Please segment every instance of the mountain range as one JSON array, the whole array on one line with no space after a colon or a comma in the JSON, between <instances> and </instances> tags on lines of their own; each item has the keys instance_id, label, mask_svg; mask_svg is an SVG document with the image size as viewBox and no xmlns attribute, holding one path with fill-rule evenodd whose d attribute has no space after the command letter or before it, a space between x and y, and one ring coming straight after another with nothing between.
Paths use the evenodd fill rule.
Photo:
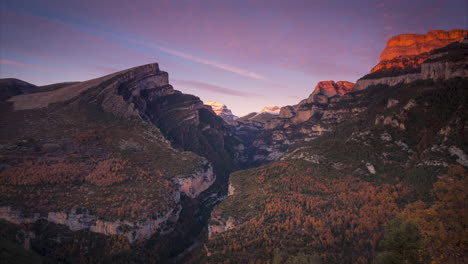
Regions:
<instances>
[{"instance_id":1,"label":"mountain range","mask_svg":"<svg viewBox=\"0 0 468 264\"><path fill-rule=\"evenodd\" d=\"M203 103L197 96L182 93L169 84L169 74L154 63L125 70L87 81L38 86L16 79L0 79L0 233L1 257L9 263L352 263L404 263L408 255L400 255L394 248L408 245L391 239L394 234L415 242L408 251L427 262L444 263L462 263L467 260L466 211L468 152L468 49L467 30L431 31L424 35L405 34L392 37L383 51L378 64L356 82L327 80L318 82L308 97L291 106L266 106L261 111L238 118L224 104L211 101Z\"/></svg>"}]
</instances>

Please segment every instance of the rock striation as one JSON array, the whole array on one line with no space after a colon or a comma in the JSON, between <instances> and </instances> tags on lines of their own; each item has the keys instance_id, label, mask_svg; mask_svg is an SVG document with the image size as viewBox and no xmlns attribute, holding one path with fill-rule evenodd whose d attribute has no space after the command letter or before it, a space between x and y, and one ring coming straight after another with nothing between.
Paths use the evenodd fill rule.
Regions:
<instances>
[{"instance_id":1,"label":"rock striation","mask_svg":"<svg viewBox=\"0 0 468 264\"><path fill-rule=\"evenodd\" d=\"M393 86L402 83L410 83L419 80L447 80L453 78L468 78L468 70L466 66L468 64L468 43L462 42L455 42L442 48L408 58L409 57L399 57L398 60L406 60L407 63L397 65L393 64L397 59L382 62L374 68L372 73L365 76L358 80L353 90L357 91L365 89L370 86L379 84Z\"/></svg>"},{"instance_id":2,"label":"rock striation","mask_svg":"<svg viewBox=\"0 0 468 264\"><path fill-rule=\"evenodd\" d=\"M438 30L430 31L426 34L403 34L392 37L387 43L386 47L381 54L379 63L371 70L369 74L360 79L357 84L355 90L361 90L370 85L381 83L381 84L394 85L401 82L408 83L418 79L431 79L434 77L428 75L428 67L437 68L443 73L455 68L460 69L457 65L435 65L429 66L428 61L434 60L435 57L443 57L447 51L439 52L437 50L441 49L452 43L461 43L468 34L468 30L462 30L456 29L448 31ZM460 74L446 74L448 78L460 76ZM360 80L369 80L372 79L373 81L362 81ZM381 79L379 82L375 80Z\"/></svg>"},{"instance_id":3,"label":"rock striation","mask_svg":"<svg viewBox=\"0 0 468 264\"><path fill-rule=\"evenodd\" d=\"M256 165L279 159L285 152L290 145L294 144L299 140L311 140L330 130L332 124L338 120L342 120L361 111L359 108L353 109L339 109L339 100L350 100L346 95L354 88L354 83L346 81L320 81L315 87L313 91L308 98L303 100L296 105L281 107L278 115L272 116L260 125L252 124L244 122L241 127L246 131L250 128L255 126L257 129L255 136L249 143L249 151L251 163ZM256 118L254 114L250 119ZM240 118L239 122L245 118Z\"/></svg>"},{"instance_id":4,"label":"rock striation","mask_svg":"<svg viewBox=\"0 0 468 264\"><path fill-rule=\"evenodd\" d=\"M66 226L72 231L83 230L109 235L122 235L130 242L143 241L155 235L167 234L179 225L182 208L200 206L206 191L217 181L227 180L227 176L234 167L236 150L241 148L224 122L204 106L198 97L181 93L170 86L168 73L160 70L158 64L153 63L115 73L85 82L59 85L43 92L33 93L24 92L0 103L9 112L0 119L1 124L9 124L1 130L3 143L0 147L7 158L0 171L2 190L0 217L17 224L45 221ZM25 156L39 168L44 167L44 171L30 173L39 179L33 181L22 175L13 176L17 166L27 166L21 160ZM33 194L23 193L20 189L25 185L30 185L39 190ZM45 128L54 130L54 136L37 138ZM22 138L29 138L28 147L17 147ZM34 122L25 120L24 113L31 115ZM57 161L64 159L64 163L56 167L51 166ZM55 179L55 171L66 176ZM107 210L103 206L110 203L113 207ZM184 213L184 221L190 216ZM58 201L51 204L47 199ZM223 191L218 188L211 193ZM90 160L86 165L81 160Z\"/></svg>"},{"instance_id":5,"label":"rock striation","mask_svg":"<svg viewBox=\"0 0 468 264\"><path fill-rule=\"evenodd\" d=\"M33 223L40 220L46 220L52 223L59 224L67 226L70 230L75 231L86 229L92 232L100 233L106 235L122 235L128 238L129 242L131 243L148 239L157 232L164 234L172 231L172 227L178 220L182 206L180 200L182 194L194 199L211 186L214 182L216 177L210 164L205 161L202 167L189 176L180 176L175 178L174 181L179 187L177 191L173 194L175 205L166 212L161 212L156 216L144 219L135 220L117 219L114 221L103 219L95 215L89 210L85 208L72 208L68 211L33 213L26 214L19 210L15 210L10 206L6 206L0 207L0 218L16 224Z\"/></svg>"},{"instance_id":6,"label":"rock striation","mask_svg":"<svg viewBox=\"0 0 468 264\"><path fill-rule=\"evenodd\" d=\"M467 111L468 63L467 41L457 42L429 52L421 62L416 62L417 72L407 71L410 64L400 66L407 72L368 76L359 80L354 87L350 83L341 95L336 83L330 81L320 82L310 96L296 105L281 108L279 116L268 121L254 139L252 145L253 159L261 163L272 162L267 165L234 173L230 178L230 195L212 211L208 228L209 238L205 245L208 262L226 258L241 261L261 252L268 257L261 260L269 261L272 245L270 241L279 241L282 249L289 247L293 251L310 248L309 238L321 232L332 238L337 233L354 238L356 229L348 224L369 212L369 203L362 203L362 194L368 194L367 190L380 194L386 193L385 189L377 190L376 186L392 189L387 196L398 193L399 197L411 197L420 201L431 196L430 190L448 173L457 168L461 176L468 165L468 157L465 145L468 131ZM321 206L344 193L356 192L358 199L352 210L359 213L349 221L336 220L337 208L351 200L351 195L337 206ZM333 240L327 246L336 242L336 250L325 251L327 263L373 261L364 248L346 256L333 259L338 251L343 252L342 240ZM384 226L392 217L416 204L404 201L401 206L392 206L387 220L375 223L369 230L359 233L359 239L347 239L357 247L362 236L375 236L375 226ZM323 186L334 180L344 188L335 195L328 191L337 187L309 190L302 187ZM291 208L299 211L297 224L291 220ZM415 170L425 172L413 182L400 179L415 177ZM364 186L354 189L353 184L361 181L372 188ZM253 251L244 241L254 241L256 246ZM304 184L315 177L323 182ZM312 220L309 226L300 222L308 217ZM278 219L284 220L284 226L278 227ZM328 220L316 220L324 216L331 216ZM340 226L334 233L333 226ZM296 238L304 234L304 240ZM305 198L302 202L298 202L301 196ZM375 208L384 208L383 203ZM263 240L262 234L269 234ZM318 226L325 227L320 232ZM375 220L371 213L369 219Z\"/></svg>"}]
</instances>

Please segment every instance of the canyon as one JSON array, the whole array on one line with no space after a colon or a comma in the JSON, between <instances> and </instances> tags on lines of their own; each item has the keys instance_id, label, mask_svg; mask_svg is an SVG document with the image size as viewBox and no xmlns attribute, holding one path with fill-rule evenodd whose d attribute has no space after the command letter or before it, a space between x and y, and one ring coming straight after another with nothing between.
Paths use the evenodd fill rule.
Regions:
<instances>
[{"instance_id":1,"label":"canyon","mask_svg":"<svg viewBox=\"0 0 468 264\"><path fill-rule=\"evenodd\" d=\"M220 263L223 259L243 263L251 260L270 261L280 247L293 257L310 251L296 248L299 240L305 248L316 250L311 256L334 264L346 259L364 263L373 259L385 225L404 206L420 199L428 201L430 187L452 166L467 166L466 136L468 127L466 92L468 73L467 30L447 31L431 31L424 35L406 34L392 37L383 51L378 65L356 82L330 80L318 82L308 97L289 107L268 106L257 112L238 118L222 103L201 101L197 96L185 94L173 88L167 72L162 71L157 63L144 65L83 82L63 83L42 87L11 79L0 82L0 147L2 151L0 173L0 209L1 227L12 235L5 240L60 262L66 262L68 253L84 261L123 263L130 261L153 263ZM112 246L96 253L98 243ZM339 246L347 243L351 249L344 252ZM363 244L355 237L366 238Z\"/></svg>"},{"instance_id":2,"label":"canyon","mask_svg":"<svg viewBox=\"0 0 468 264\"><path fill-rule=\"evenodd\" d=\"M416 52L429 52L419 63L420 73L411 73L413 65L396 74L381 78L361 78L355 85L350 82L340 94L338 82L328 81L318 83L312 94L297 105L282 107L279 116L267 122L253 141L258 157L264 165L231 174L228 197L213 210L209 224L209 239L204 246L205 262L214 263L223 259L235 259L240 262L278 260L286 262L298 259L311 263L322 261L326 263L370 263L378 252L377 242L382 239L380 228L393 217L401 212L393 201L399 201L407 212L412 210L412 201L420 199L416 204L429 199L430 187L440 185L439 178L455 167L461 170L460 177L466 180L464 157L468 151L463 146L466 142L467 128L466 89L468 82L466 68L468 64L467 41L457 37L454 43L443 41L451 33L437 32L443 40L430 42L448 46L423 49ZM419 41L420 37L403 36L408 43ZM401 47L403 55L416 54ZM349 252L342 249L342 242L350 246ZM386 196L381 200L374 198L373 194ZM462 254L451 259L463 259L467 256ZM462 195L467 190L462 188L457 193ZM461 211L450 211L460 216ZM430 31L429 37L436 35Z\"/></svg>"}]
</instances>

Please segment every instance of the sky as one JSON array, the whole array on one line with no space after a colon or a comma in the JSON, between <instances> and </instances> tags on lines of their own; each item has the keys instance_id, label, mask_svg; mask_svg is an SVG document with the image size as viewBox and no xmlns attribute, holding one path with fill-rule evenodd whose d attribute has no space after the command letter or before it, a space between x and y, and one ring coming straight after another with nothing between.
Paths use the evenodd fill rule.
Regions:
<instances>
[{"instance_id":1,"label":"sky","mask_svg":"<svg viewBox=\"0 0 468 264\"><path fill-rule=\"evenodd\" d=\"M259 110L268 105L286 106L296 104L312 92L317 82L325 80L344 80L354 82L367 73L377 62L386 42L391 36L404 33L425 33L430 30L468 29L468 0L386 0L382 1L286 0L202 0L198 1L158 0L68 0L0 0L0 78L16 78L38 85L69 81L83 81L121 70L153 62L159 63L160 68L169 73L170 82L177 90L199 96L203 101L211 100L224 103L237 115L241 116Z\"/></svg>"}]
</instances>

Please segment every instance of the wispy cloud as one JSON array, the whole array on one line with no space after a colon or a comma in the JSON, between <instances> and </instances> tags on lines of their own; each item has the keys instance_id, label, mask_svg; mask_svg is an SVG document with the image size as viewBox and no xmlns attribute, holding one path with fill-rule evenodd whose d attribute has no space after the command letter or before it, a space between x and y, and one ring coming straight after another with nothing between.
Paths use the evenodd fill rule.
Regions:
<instances>
[{"instance_id":1,"label":"wispy cloud","mask_svg":"<svg viewBox=\"0 0 468 264\"><path fill-rule=\"evenodd\" d=\"M74 70L69 70L61 68L52 67L43 65L37 65L26 63L16 61L5 59L0 59L0 65L9 65L23 67L32 68L40 70L51 71L59 71L66 72L77 73L82 74L87 72L76 71Z\"/></svg>"},{"instance_id":2,"label":"wispy cloud","mask_svg":"<svg viewBox=\"0 0 468 264\"><path fill-rule=\"evenodd\" d=\"M229 65L206 59L196 56L183 52L172 49L167 48L157 45L143 41L133 40L129 40L132 42L151 48L155 48L170 54L186 59L207 65L220 69L237 74L248 77L261 80L267 80L267 78L260 74L253 72L237 67Z\"/></svg>"},{"instance_id":3,"label":"wispy cloud","mask_svg":"<svg viewBox=\"0 0 468 264\"><path fill-rule=\"evenodd\" d=\"M202 82L185 80L174 79L170 81L176 85L187 86L198 89L210 91L218 93L224 94L241 97L244 97L261 96L258 94L236 90L219 86L206 83Z\"/></svg>"},{"instance_id":4,"label":"wispy cloud","mask_svg":"<svg viewBox=\"0 0 468 264\"><path fill-rule=\"evenodd\" d=\"M268 80L268 78L261 74L246 70L242 68L225 64L207 59L203 58L183 52L168 48L146 41L140 39L134 36L130 38L123 37L123 35L113 32L109 30L92 28L80 26L81 29L85 29L89 32L93 32L100 36L107 36L115 40L122 42L128 42L146 47L146 48L157 49L172 55L182 58L214 67L219 69L238 74L243 76L252 78L260 80Z\"/></svg>"},{"instance_id":5,"label":"wispy cloud","mask_svg":"<svg viewBox=\"0 0 468 264\"><path fill-rule=\"evenodd\" d=\"M23 63L15 61L4 59L0 59L0 64L5 64L9 65L22 66L39 67L40 66L37 66L30 64Z\"/></svg>"}]
</instances>

